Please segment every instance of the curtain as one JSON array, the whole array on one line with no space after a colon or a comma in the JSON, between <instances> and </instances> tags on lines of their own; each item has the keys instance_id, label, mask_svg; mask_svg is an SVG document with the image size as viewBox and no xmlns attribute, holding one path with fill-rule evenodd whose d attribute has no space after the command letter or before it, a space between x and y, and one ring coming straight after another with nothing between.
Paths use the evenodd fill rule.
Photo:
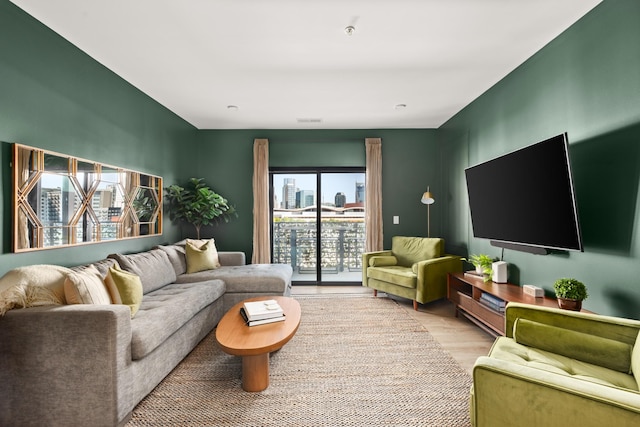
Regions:
<instances>
[{"instance_id":1,"label":"curtain","mask_svg":"<svg viewBox=\"0 0 640 427\"><path fill-rule=\"evenodd\" d=\"M365 200L365 251L367 252L383 250L383 229L382 206L382 163L381 138L365 138L366 156Z\"/></svg>"},{"instance_id":2,"label":"curtain","mask_svg":"<svg viewBox=\"0 0 640 427\"><path fill-rule=\"evenodd\" d=\"M253 213L253 247L252 264L271 263L270 244L269 207L269 178L268 172L269 167L268 162L269 157L268 150L268 139L254 139L254 161L253 184L253 198L254 202Z\"/></svg>"}]
</instances>

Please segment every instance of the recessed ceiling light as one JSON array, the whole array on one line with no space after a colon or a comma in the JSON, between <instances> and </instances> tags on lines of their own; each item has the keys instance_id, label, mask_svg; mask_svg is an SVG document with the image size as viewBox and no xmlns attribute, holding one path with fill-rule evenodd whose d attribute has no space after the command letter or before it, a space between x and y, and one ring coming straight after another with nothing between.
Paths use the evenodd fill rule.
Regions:
<instances>
[{"instance_id":1,"label":"recessed ceiling light","mask_svg":"<svg viewBox=\"0 0 640 427\"><path fill-rule=\"evenodd\" d=\"M396 104L394 107L394 109L399 110L404 109L408 106L406 104L402 104L402 103L400 104Z\"/></svg>"},{"instance_id":2,"label":"recessed ceiling light","mask_svg":"<svg viewBox=\"0 0 640 427\"><path fill-rule=\"evenodd\" d=\"M345 33L349 36L351 36L353 35L355 31L355 27L351 25L349 25L344 29Z\"/></svg>"},{"instance_id":3,"label":"recessed ceiling light","mask_svg":"<svg viewBox=\"0 0 640 427\"><path fill-rule=\"evenodd\" d=\"M228 105L227 108L228 110L232 111L236 111L240 108L238 106L234 105Z\"/></svg>"}]
</instances>

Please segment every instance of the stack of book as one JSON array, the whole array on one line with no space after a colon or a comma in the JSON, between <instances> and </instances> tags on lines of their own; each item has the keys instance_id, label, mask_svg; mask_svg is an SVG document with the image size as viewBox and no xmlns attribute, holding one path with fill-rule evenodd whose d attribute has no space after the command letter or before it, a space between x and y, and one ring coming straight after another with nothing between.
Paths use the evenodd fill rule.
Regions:
<instances>
[{"instance_id":1,"label":"stack of book","mask_svg":"<svg viewBox=\"0 0 640 427\"><path fill-rule=\"evenodd\" d=\"M267 300L261 301L245 302L241 308L240 313L248 326L253 326L271 323L285 320L285 315L282 308L280 306L275 300Z\"/></svg>"},{"instance_id":2,"label":"stack of book","mask_svg":"<svg viewBox=\"0 0 640 427\"><path fill-rule=\"evenodd\" d=\"M469 270L464 272L464 276L466 277L479 278L484 278L484 274L483 273L479 273L475 270Z\"/></svg>"},{"instance_id":3,"label":"stack of book","mask_svg":"<svg viewBox=\"0 0 640 427\"><path fill-rule=\"evenodd\" d=\"M496 311L501 312L505 312L506 301L485 292L481 294L479 302L484 305Z\"/></svg>"}]
</instances>

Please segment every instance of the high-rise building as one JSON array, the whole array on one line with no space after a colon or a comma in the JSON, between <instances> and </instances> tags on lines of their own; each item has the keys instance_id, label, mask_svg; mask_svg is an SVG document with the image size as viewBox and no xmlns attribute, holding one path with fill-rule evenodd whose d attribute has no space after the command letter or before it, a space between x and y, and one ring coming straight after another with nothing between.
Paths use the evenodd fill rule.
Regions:
<instances>
[{"instance_id":1,"label":"high-rise building","mask_svg":"<svg viewBox=\"0 0 640 427\"><path fill-rule=\"evenodd\" d=\"M62 214L61 201L62 195L59 188L44 188L41 192L41 211L40 217L47 226L62 222Z\"/></svg>"},{"instance_id":2,"label":"high-rise building","mask_svg":"<svg viewBox=\"0 0 640 427\"><path fill-rule=\"evenodd\" d=\"M296 208L304 208L308 206L315 206L314 199L314 191L310 190L300 190L296 192Z\"/></svg>"},{"instance_id":3,"label":"high-rise building","mask_svg":"<svg viewBox=\"0 0 640 427\"><path fill-rule=\"evenodd\" d=\"M338 207L344 207L346 202L346 195L342 192L337 192L335 196L335 206Z\"/></svg>"},{"instance_id":4,"label":"high-rise building","mask_svg":"<svg viewBox=\"0 0 640 427\"><path fill-rule=\"evenodd\" d=\"M365 183L360 182L356 182L355 187L355 202L358 203L364 203L365 201Z\"/></svg>"},{"instance_id":5,"label":"high-rise building","mask_svg":"<svg viewBox=\"0 0 640 427\"><path fill-rule=\"evenodd\" d=\"M282 190L282 209L294 209L296 206L296 193L295 178L285 178Z\"/></svg>"},{"instance_id":6,"label":"high-rise building","mask_svg":"<svg viewBox=\"0 0 640 427\"><path fill-rule=\"evenodd\" d=\"M64 225L66 225L79 207L81 199L74 190L69 191L68 188L64 191L58 188L41 188L40 193L40 199L41 213L39 216L45 226L44 245L46 247L59 245L68 243L68 235Z\"/></svg>"}]
</instances>

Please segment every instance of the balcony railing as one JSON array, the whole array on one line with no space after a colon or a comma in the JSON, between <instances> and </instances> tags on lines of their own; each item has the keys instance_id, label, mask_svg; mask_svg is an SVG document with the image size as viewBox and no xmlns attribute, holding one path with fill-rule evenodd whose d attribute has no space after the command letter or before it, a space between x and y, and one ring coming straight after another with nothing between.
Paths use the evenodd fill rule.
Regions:
<instances>
[{"instance_id":1,"label":"balcony railing","mask_svg":"<svg viewBox=\"0 0 640 427\"><path fill-rule=\"evenodd\" d=\"M362 270L362 253L364 252L365 236L364 217L353 217L339 218L323 216L321 227L320 264L323 274L327 273L356 272ZM290 264L293 268L295 273L304 274L315 274L317 265L317 228L315 218L297 218L285 217L275 219L273 225L273 252L274 262Z\"/></svg>"}]
</instances>

